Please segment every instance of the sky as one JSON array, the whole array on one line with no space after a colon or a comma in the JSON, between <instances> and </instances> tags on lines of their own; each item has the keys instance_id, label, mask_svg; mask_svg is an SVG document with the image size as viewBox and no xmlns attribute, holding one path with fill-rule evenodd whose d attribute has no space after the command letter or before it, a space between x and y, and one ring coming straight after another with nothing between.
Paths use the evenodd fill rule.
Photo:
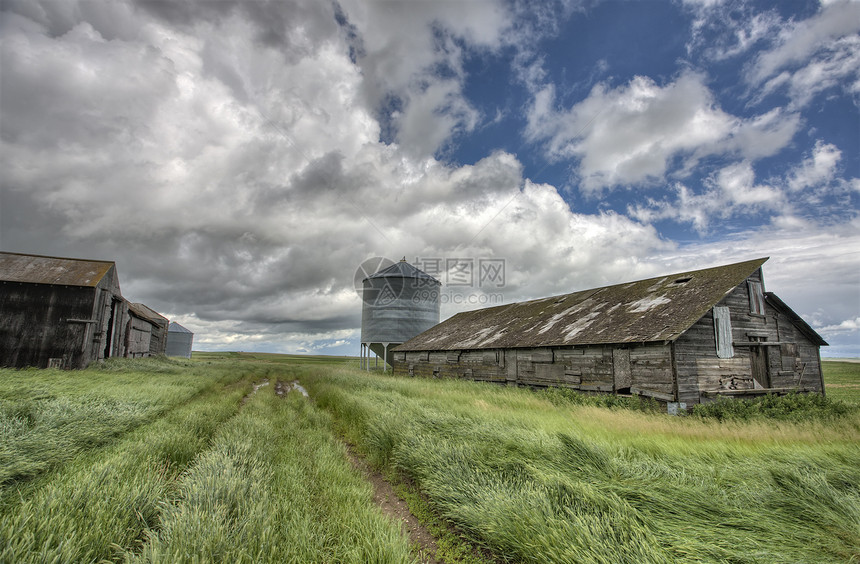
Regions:
<instances>
[{"instance_id":1,"label":"sky","mask_svg":"<svg viewBox=\"0 0 860 564\"><path fill-rule=\"evenodd\" d=\"M373 261L405 259L442 280L442 319L466 310L763 257L765 284L830 342L821 356L860 356L860 2L692 0L628 2L599 1L139 0L0 0L0 251L116 261L124 297L150 306L195 332L195 349L358 355L362 302L355 290L356 271Z\"/></svg>"}]
</instances>

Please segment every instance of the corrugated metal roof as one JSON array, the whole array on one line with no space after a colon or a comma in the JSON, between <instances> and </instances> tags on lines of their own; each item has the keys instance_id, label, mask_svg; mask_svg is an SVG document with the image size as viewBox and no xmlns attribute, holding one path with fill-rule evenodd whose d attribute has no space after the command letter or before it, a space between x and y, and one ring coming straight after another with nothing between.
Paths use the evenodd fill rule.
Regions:
<instances>
[{"instance_id":1,"label":"corrugated metal roof","mask_svg":"<svg viewBox=\"0 0 860 564\"><path fill-rule=\"evenodd\" d=\"M398 262L365 278L364 280L380 278L415 278L432 281L441 284L438 280L403 260Z\"/></svg>"},{"instance_id":2,"label":"corrugated metal roof","mask_svg":"<svg viewBox=\"0 0 860 564\"><path fill-rule=\"evenodd\" d=\"M760 267L768 258L763 258L730 265L686 272L529 301L460 313L397 347L397 351L416 350L448 350L558 346L673 341L696 322L712 307Z\"/></svg>"},{"instance_id":3,"label":"corrugated metal roof","mask_svg":"<svg viewBox=\"0 0 860 564\"><path fill-rule=\"evenodd\" d=\"M91 287L95 287L115 264L114 262L20 254L16 253L0 252L0 280L14 282Z\"/></svg>"},{"instance_id":4,"label":"corrugated metal roof","mask_svg":"<svg viewBox=\"0 0 860 564\"><path fill-rule=\"evenodd\" d=\"M193 333L178 323L174 322L170 322L168 328L168 332L181 333Z\"/></svg>"}]
</instances>

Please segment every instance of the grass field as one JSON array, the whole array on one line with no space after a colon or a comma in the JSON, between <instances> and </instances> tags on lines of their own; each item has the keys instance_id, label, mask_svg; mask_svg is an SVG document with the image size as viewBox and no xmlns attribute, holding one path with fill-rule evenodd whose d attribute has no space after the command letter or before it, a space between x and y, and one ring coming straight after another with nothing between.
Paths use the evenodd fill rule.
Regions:
<instances>
[{"instance_id":1,"label":"grass field","mask_svg":"<svg viewBox=\"0 0 860 564\"><path fill-rule=\"evenodd\" d=\"M80 372L1 370L0 468L6 478L0 493L0 562L97 562L101 561L192 562L412 562L408 538L371 503L370 487L347 463L344 446L334 438L329 417L296 393L280 398L273 392L277 378L291 378L289 369L247 358L203 359L185 363L167 360L119 361ZM254 393L251 385L269 380Z\"/></svg>"},{"instance_id":2,"label":"grass field","mask_svg":"<svg viewBox=\"0 0 860 564\"><path fill-rule=\"evenodd\" d=\"M860 405L860 362L830 361L823 361L823 370L825 378L825 385L826 393L828 397Z\"/></svg>"},{"instance_id":3,"label":"grass field","mask_svg":"<svg viewBox=\"0 0 860 564\"><path fill-rule=\"evenodd\" d=\"M417 554L398 524L373 505L369 483L347 462L343 436L378 469L402 482L401 490L453 528L455 537L509 562L860 562L860 364L825 362L828 396L857 406L833 410L831 401L789 421L760 414L747 420L684 417L597 405L550 394L468 382L404 379L355 370L355 359L238 353L196 354L191 361L156 359L112 362L83 371L0 370L0 562L415 562ZM311 401L297 393L275 394L275 382L296 379L310 391Z\"/></svg>"}]
</instances>

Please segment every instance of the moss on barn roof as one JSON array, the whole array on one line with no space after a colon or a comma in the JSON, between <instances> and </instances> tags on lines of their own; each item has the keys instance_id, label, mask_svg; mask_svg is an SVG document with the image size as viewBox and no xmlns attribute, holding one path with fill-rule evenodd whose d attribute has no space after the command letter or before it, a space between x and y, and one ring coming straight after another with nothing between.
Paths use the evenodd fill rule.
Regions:
<instances>
[{"instance_id":1,"label":"moss on barn roof","mask_svg":"<svg viewBox=\"0 0 860 564\"><path fill-rule=\"evenodd\" d=\"M116 263L112 262L89 260L0 252L0 281L73 286L95 287Z\"/></svg>"},{"instance_id":2,"label":"moss on barn roof","mask_svg":"<svg viewBox=\"0 0 860 564\"><path fill-rule=\"evenodd\" d=\"M730 292L758 269L768 258L755 260L581 291L563 295L460 313L397 347L397 351L443 350L561 346L674 341Z\"/></svg>"}]
</instances>

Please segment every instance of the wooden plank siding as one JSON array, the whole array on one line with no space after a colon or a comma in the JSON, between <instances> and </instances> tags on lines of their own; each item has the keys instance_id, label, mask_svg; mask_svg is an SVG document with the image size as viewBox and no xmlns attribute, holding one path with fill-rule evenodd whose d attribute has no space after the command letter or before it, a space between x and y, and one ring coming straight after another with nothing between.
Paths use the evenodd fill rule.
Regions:
<instances>
[{"instance_id":1,"label":"wooden plank siding","mask_svg":"<svg viewBox=\"0 0 860 564\"><path fill-rule=\"evenodd\" d=\"M678 400L689 405L701 402L701 392L734 389L750 389L754 387L751 376L750 361L750 349L746 347L732 347L732 358L718 358L713 312L709 312L698 321L673 344L678 384ZM715 306L728 308L730 317L732 342L748 341L747 333L767 334L766 317L750 314L749 285L744 280ZM760 269L747 280L761 281Z\"/></svg>"},{"instance_id":2,"label":"wooden plank siding","mask_svg":"<svg viewBox=\"0 0 860 564\"><path fill-rule=\"evenodd\" d=\"M150 352L151 342L154 325L150 322L132 315L127 322L127 327L125 337L126 343L124 352L126 357L135 358L150 356Z\"/></svg>"},{"instance_id":3,"label":"wooden plank siding","mask_svg":"<svg viewBox=\"0 0 860 564\"><path fill-rule=\"evenodd\" d=\"M674 383L672 370L671 347L667 344L642 344L644 345L618 347L607 345L584 347L557 347L510 349L493 349L454 351L394 351L394 371L397 375L443 378L460 378L533 387L563 387L590 392L611 392L615 390L615 376L614 351L625 350L629 355L629 385L624 388L634 388L643 395L671 399L674 395Z\"/></svg>"},{"instance_id":4,"label":"wooden plank siding","mask_svg":"<svg viewBox=\"0 0 860 564\"><path fill-rule=\"evenodd\" d=\"M706 314L673 344L678 384L678 400L690 404L701 402L702 393L762 388L793 388L800 387L819 391L823 390L817 346L801 333L789 319L768 305L764 305L764 315L751 313L751 306L761 309L761 302L750 295L750 288L756 287L744 281L717 304L730 310L733 351L732 358L717 358L713 313ZM754 346L766 350L767 381L756 383L753 377L752 360ZM761 284L761 271L757 270L748 280ZM763 343L758 345L750 345L751 341ZM765 343L786 343L773 346Z\"/></svg>"},{"instance_id":5,"label":"wooden plank siding","mask_svg":"<svg viewBox=\"0 0 860 564\"><path fill-rule=\"evenodd\" d=\"M127 309L119 296L119 287L115 267L111 266L97 284L88 287L17 282L2 282L0 294L0 365L19 368L27 366L64 368L69 369L82 368L107 356L120 356L124 353L126 324L129 318Z\"/></svg>"}]
</instances>

